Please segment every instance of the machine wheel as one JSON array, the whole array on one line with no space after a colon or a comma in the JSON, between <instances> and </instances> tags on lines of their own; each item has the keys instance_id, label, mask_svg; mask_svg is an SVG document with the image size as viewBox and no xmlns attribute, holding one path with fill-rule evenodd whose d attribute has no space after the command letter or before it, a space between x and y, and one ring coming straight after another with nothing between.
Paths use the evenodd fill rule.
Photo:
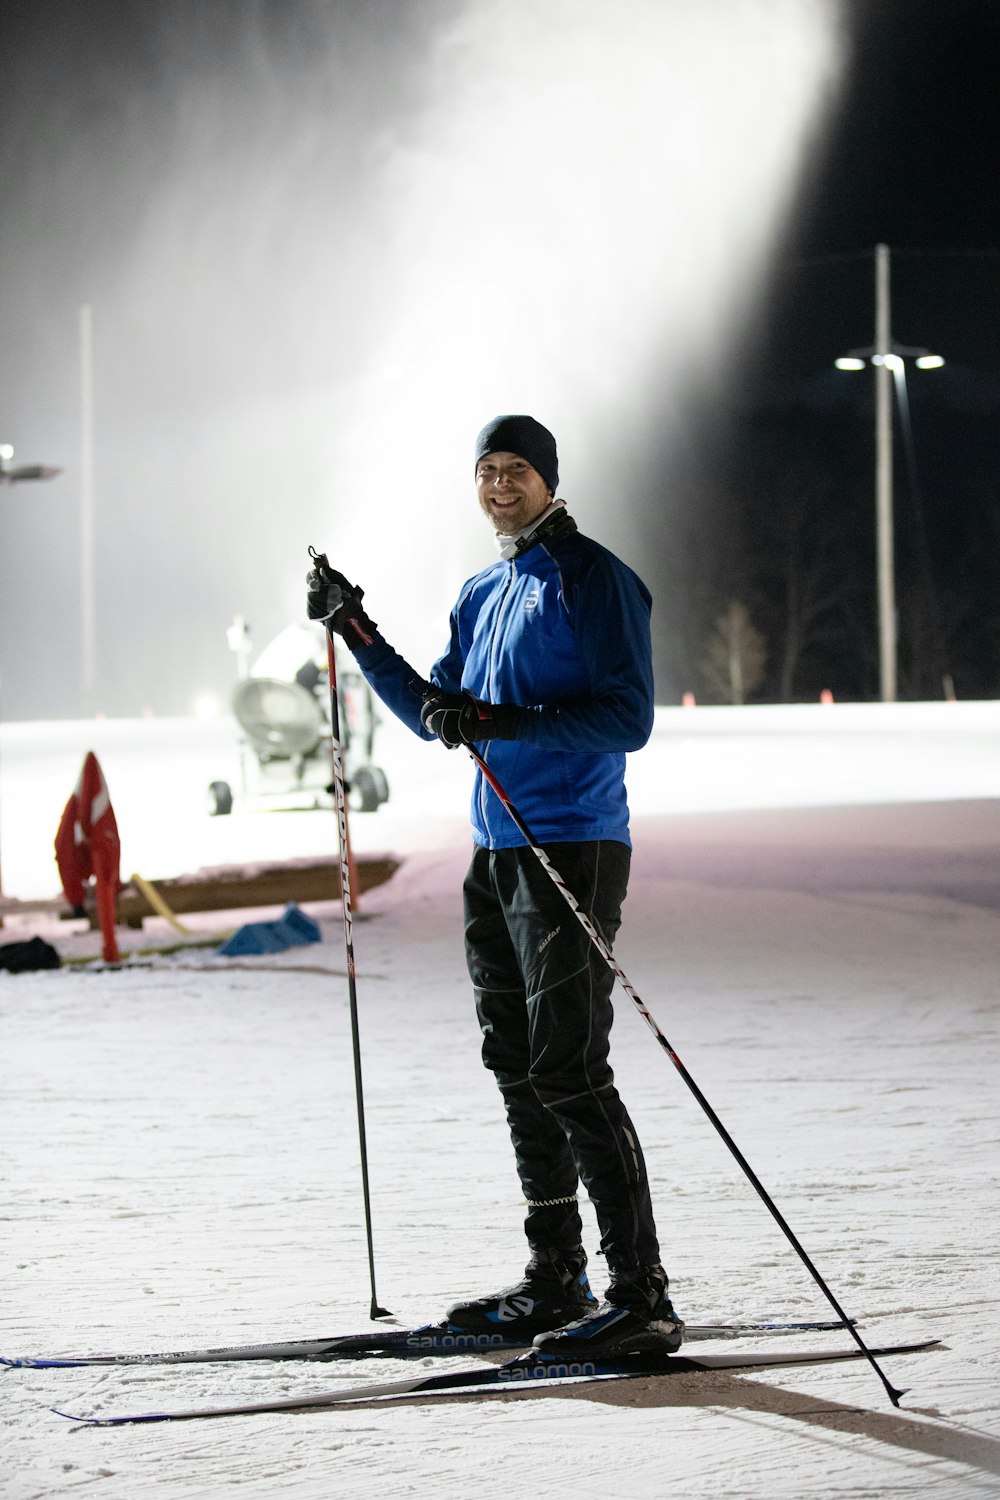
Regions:
<instances>
[{"instance_id":1,"label":"machine wheel","mask_svg":"<svg viewBox=\"0 0 1000 1500\"><path fill-rule=\"evenodd\" d=\"M367 766L359 769L351 778L351 806L361 812L375 812L383 802L388 800L389 793L387 779L379 767Z\"/></svg>"},{"instance_id":2,"label":"machine wheel","mask_svg":"<svg viewBox=\"0 0 1000 1500\"><path fill-rule=\"evenodd\" d=\"M208 811L210 816L228 815L232 812L233 800L232 790L226 781L213 781L208 788Z\"/></svg>"}]
</instances>

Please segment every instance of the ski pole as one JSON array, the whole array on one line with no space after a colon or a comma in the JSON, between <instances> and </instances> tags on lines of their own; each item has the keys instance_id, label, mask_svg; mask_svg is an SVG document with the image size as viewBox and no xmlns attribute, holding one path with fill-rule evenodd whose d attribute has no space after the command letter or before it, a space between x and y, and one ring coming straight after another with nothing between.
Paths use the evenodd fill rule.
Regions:
<instances>
[{"instance_id":1,"label":"ski pole","mask_svg":"<svg viewBox=\"0 0 1000 1500\"><path fill-rule=\"evenodd\" d=\"M715 1111L661 1030L614 957L611 950L538 843L492 771L473 746L468 746L470 755L535 855L638 1011L723 1140L779 1227L879 1378L892 1404L896 1407L905 1391L894 1388L819 1271Z\"/></svg>"},{"instance_id":2,"label":"ski pole","mask_svg":"<svg viewBox=\"0 0 1000 1500\"><path fill-rule=\"evenodd\" d=\"M391 1314L377 1303L372 1226L356 983L352 932L353 922L351 896L345 777L341 737L333 631L328 621L326 628L333 776L339 835L341 888L346 956L362 1183L371 1289L370 1315L373 1320ZM327 557L310 547L309 554L316 569L329 577L330 569Z\"/></svg>"}]
</instances>

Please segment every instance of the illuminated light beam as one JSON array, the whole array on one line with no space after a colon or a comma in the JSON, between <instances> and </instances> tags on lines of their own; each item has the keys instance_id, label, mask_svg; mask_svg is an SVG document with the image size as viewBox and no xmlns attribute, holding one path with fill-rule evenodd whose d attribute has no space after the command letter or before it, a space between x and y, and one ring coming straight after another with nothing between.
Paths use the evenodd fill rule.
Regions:
<instances>
[{"instance_id":1,"label":"illuminated light beam","mask_svg":"<svg viewBox=\"0 0 1000 1500\"><path fill-rule=\"evenodd\" d=\"M707 401L741 340L841 73L839 8L822 0L733 0L724 10L676 0L578 0L476 0L441 32L424 62L423 102L384 161L379 221L389 244L380 248L379 337L353 391L338 392L337 437L323 509L339 514L338 549L360 575L372 576L391 601L413 591L409 559L415 549L439 578L421 577L422 596L458 583L483 561L482 523L471 496L471 436L500 410L531 410L553 429L561 445L566 490L581 520L612 491L619 506L635 505L643 487L634 457L682 422L678 393L702 390ZM352 494L375 495L398 540L391 558L366 508L342 504ZM398 459L404 495L386 493ZM427 527L435 528L435 555L427 557Z\"/></svg>"}]
</instances>

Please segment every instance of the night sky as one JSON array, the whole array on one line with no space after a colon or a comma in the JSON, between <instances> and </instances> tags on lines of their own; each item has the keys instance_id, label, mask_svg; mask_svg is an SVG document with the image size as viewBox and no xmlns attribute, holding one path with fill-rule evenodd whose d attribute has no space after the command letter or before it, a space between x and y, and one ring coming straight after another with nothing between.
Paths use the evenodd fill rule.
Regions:
<instances>
[{"instance_id":1,"label":"night sky","mask_svg":"<svg viewBox=\"0 0 1000 1500\"><path fill-rule=\"evenodd\" d=\"M968 400L990 408L1000 391L1000 294L1000 91L1000 9L986 0L960 0L941 6L930 0L868 0L848 10L853 37L852 58L837 124L809 195L804 195L790 247L787 281L777 291L773 308L773 363L767 371L780 386L785 370L803 379L824 366L830 349L870 345L873 336L872 263L865 257L877 242L889 244L893 262L893 334L900 342L934 348L962 368Z\"/></svg>"},{"instance_id":2,"label":"night sky","mask_svg":"<svg viewBox=\"0 0 1000 1500\"><path fill-rule=\"evenodd\" d=\"M1000 7L987 0L859 0L844 10L850 42L846 75L829 137L818 150L759 314L756 332L723 398L714 430L702 429L704 518L712 546L691 545L702 583L692 588L681 559L674 574L679 600L662 676L696 682L699 648L725 597L743 600L766 637L768 660L756 697L813 699L826 687L841 698L879 697L875 623L873 374L847 375L833 369L833 358L874 343L874 245L890 246L893 341L944 355L945 369L907 374L912 430L904 434L897 411L893 433L900 698L940 698L944 677L962 698L1000 695L1000 96ZM782 647L790 606L782 550L804 502L805 584L827 608L804 632L812 642L798 659L794 683L781 683Z\"/></svg>"},{"instance_id":3,"label":"night sky","mask_svg":"<svg viewBox=\"0 0 1000 1500\"><path fill-rule=\"evenodd\" d=\"M376 176L404 194L409 122L421 108L429 38L475 8L454 0L156 0L7 0L0 17L3 200L0 206L0 441L15 444L16 461L63 464L59 481L0 487L0 710L7 719L189 711L194 688L212 687L224 701L233 672L224 632L235 609L251 615L260 647L296 610L304 541L327 545L331 513L348 536L362 535L359 497L336 490L336 451L324 444L317 389L345 391L381 312L349 291L392 238L394 197L373 198ZM995 413L1000 395L1000 7L991 0L801 0L839 24L844 54L762 273L749 265L741 304L739 244L731 245L733 299L717 307L717 324L740 323L735 349L688 390L665 362L662 408L652 381L637 371L634 405L608 403L605 425L579 418L599 457L602 495L618 472L627 504L603 507L576 475L583 524L638 566L655 591L657 700L714 696L703 663L715 621L734 600L746 606L764 645L755 700L877 697L874 582L872 377L834 372L833 358L873 342L873 245L891 246L893 337L944 355L945 369L908 377L913 433L897 430L896 503L901 697L939 697L946 677L960 697L1000 694L1000 451ZM88 690L79 670L77 307L95 305L99 680ZM500 191L516 204L523 171L500 143L461 183L471 206ZM542 298L515 304L538 344L525 343L529 404L532 365L561 345ZM558 183L550 201L533 187L524 227L540 241L559 233ZM635 179L636 206L646 212L671 164L668 139ZM580 412L600 411L600 364L566 367ZM296 284L337 289L337 313L280 294ZM451 564L433 577L435 632L454 593ZM501 296L463 307L463 317L495 325L510 305ZM400 545L451 546L430 515ZM483 565L461 523L455 523L455 566ZM431 394L416 431L433 447L440 437ZM607 267L606 287L628 287L627 249ZM530 88L566 83L556 63L531 75ZM370 599L379 593L378 567L358 542ZM752 124L753 90L742 97L731 129ZM569 460L578 436L565 416L556 434ZM156 266L156 312L136 266ZM393 317L387 303L378 336L391 350ZM438 480L452 494L460 468L444 465ZM725 189L708 171L700 189L707 199ZM385 432L387 488L399 489ZM686 0L649 9L684 17ZM554 0L549 8L570 23L573 6ZM331 202L344 228L331 242ZM388 606L393 636L408 624Z\"/></svg>"}]
</instances>

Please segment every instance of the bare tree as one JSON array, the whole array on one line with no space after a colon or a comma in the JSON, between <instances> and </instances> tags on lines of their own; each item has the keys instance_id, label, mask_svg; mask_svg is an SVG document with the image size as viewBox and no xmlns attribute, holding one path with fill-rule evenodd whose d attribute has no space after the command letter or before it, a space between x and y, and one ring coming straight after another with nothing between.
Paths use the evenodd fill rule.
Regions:
<instances>
[{"instance_id":1,"label":"bare tree","mask_svg":"<svg viewBox=\"0 0 1000 1500\"><path fill-rule=\"evenodd\" d=\"M837 616L846 603L843 577L837 573L835 540L823 534L824 528L817 525L817 514L822 515L815 497L790 486L784 495L775 496L774 513L781 526L775 537L770 569L781 620L781 650L775 666L777 698L784 703L794 699L796 675L802 656L819 644L833 638L838 632ZM769 570L766 563L761 571L766 575Z\"/></svg>"},{"instance_id":2,"label":"bare tree","mask_svg":"<svg viewBox=\"0 0 1000 1500\"><path fill-rule=\"evenodd\" d=\"M951 643L968 623L973 612L962 600L947 593L942 597L934 586L927 568L921 566L899 580L897 595L899 624L899 696L905 700L935 700L954 691L951 663Z\"/></svg>"},{"instance_id":3,"label":"bare tree","mask_svg":"<svg viewBox=\"0 0 1000 1500\"><path fill-rule=\"evenodd\" d=\"M710 695L722 703L743 704L762 682L767 658L765 639L753 624L745 605L734 599L717 620L707 643L701 666L703 680Z\"/></svg>"}]
</instances>

